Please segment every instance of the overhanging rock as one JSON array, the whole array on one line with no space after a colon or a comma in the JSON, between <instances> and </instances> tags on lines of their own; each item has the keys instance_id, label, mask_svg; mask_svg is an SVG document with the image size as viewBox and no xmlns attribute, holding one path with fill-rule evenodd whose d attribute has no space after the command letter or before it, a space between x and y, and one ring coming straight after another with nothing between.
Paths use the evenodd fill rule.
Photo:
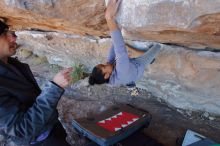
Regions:
<instances>
[{"instance_id":1,"label":"overhanging rock","mask_svg":"<svg viewBox=\"0 0 220 146\"><path fill-rule=\"evenodd\" d=\"M119 23L124 27L124 34L126 38L134 40L150 40L165 43L171 43L195 48L210 49L220 49L220 1L216 0L146 0L124 0L122 3L118 18ZM37 29L51 31L57 31L74 34L98 36L108 36L107 27L104 16L105 6L105 0L99 0L37 0L33 1L25 0L2 0L0 3L0 7L1 17L5 18L15 29Z\"/></svg>"}]
</instances>

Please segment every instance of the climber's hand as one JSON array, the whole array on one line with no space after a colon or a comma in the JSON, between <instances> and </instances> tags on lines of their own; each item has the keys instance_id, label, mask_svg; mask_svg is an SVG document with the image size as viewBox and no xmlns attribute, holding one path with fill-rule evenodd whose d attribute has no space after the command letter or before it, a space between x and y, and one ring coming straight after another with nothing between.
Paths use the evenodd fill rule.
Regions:
<instances>
[{"instance_id":1,"label":"climber's hand","mask_svg":"<svg viewBox=\"0 0 220 146\"><path fill-rule=\"evenodd\" d=\"M60 87L64 88L68 86L72 81L71 72L72 74L73 68L68 68L66 69L65 69L56 74L54 78L53 77L53 82L60 86Z\"/></svg>"},{"instance_id":2,"label":"climber's hand","mask_svg":"<svg viewBox=\"0 0 220 146\"><path fill-rule=\"evenodd\" d=\"M105 16L105 17L107 21L110 20L115 20L116 15L118 11L118 9L122 0L109 0L106 11Z\"/></svg>"},{"instance_id":3,"label":"climber's hand","mask_svg":"<svg viewBox=\"0 0 220 146\"><path fill-rule=\"evenodd\" d=\"M105 16L107 23L108 26L110 31L115 31L113 30L118 29L117 22L116 24L115 18L120 4L122 0L109 0L109 3L108 3Z\"/></svg>"}]
</instances>

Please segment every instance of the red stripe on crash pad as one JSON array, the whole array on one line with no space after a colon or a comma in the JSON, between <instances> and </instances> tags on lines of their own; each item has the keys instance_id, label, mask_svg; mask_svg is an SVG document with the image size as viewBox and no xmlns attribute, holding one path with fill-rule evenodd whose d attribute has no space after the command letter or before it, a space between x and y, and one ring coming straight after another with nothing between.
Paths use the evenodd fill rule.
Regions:
<instances>
[{"instance_id":1,"label":"red stripe on crash pad","mask_svg":"<svg viewBox=\"0 0 220 146\"><path fill-rule=\"evenodd\" d=\"M139 119L139 116L126 112L121 112L109 118L102 121L100 121L96 124L98 125L109 131L114 132L115 132L130 125ZM114 117L115 116L117 117Z\"/></svg>"}]
</instances>

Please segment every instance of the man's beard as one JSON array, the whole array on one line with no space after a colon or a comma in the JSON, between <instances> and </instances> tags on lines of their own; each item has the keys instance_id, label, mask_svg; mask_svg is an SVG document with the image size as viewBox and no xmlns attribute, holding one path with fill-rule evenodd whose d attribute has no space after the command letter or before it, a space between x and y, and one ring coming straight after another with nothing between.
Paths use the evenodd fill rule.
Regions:
<instances>
[{"instance_id":1,"label":"man's beard","mask_svg":"<svg viewBox=\"0 0 220 146\"><path fill-rule=\"evenodd\" d=\"M17 43L10 43L9 47L10 49L11 55L15 55L16 53L16 51L18 47Z\"/></svg>"},{"instance_id":2,"label":"man's beard","mask_svg":"<svg viewBox=\"0 0 220 146\"><path fill-rule=\"evenodd\" d=\"M16 50L18 46L17 43L10 43L9 48Z\"/></svg>"}]
</instances>

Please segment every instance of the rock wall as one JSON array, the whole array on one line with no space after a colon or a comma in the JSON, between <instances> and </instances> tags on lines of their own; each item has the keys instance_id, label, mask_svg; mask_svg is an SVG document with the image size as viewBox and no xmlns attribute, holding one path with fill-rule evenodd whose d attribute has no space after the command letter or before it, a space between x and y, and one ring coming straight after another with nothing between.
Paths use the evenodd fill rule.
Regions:
<instances>
[{"instance_id":1,"label":"rock wall","mask_svg":"<svg viewBox=\"0 0 220 146\"><path fill-rule=\"evenodd\" d=\"M188 109L206 111L218 114L220 110L220 101L219 97L220 93L218 80L220 76L220 56L218 52L220 48L220 0L169 0L124 0L121 5L117 20L122 27L123 34L127 42L140 48L144 48L153 43L147 41L152 41L171 44L176 44L193 48L193 49L168 45L163 45L164 47L155 63L146 71L144 77L139 81L138 86L148 90L158 97L164 99L171 104L177 107ZM27 30L17 32L19 45L24 49L29 49L41 56L46 56L48 60L51 64L57 64L66 67L75 64L83 64L89 73L95 64L103 62L107 53L107 49L110 45L111 41L108 37L108 31L104 15L106 0L37 0L33 1L29 0L2 0L0 3L0 17L10 24L13 29L18 30Z\"/></svg>"},{"instance_id":2,"label":"rock wall","mask_svg":"<svg viewBox=\"0 0 220 146\"><path fill-rule=\"evenodd\" d=\"M219 114L220 104L220 100L219 98L220 94L219 89L220 85L219 81L220 77L220 53L217 53L201 51L183 50L185 49L178 47L165 46L166 49L162 51L155 64L152 65L145 73L144 77L139 82L139 87L144 88L152 92L155 96L160 97L169 103L179 108L205 111L213 113Z\"/></svg>"},{"instance_id":3,"label":"rock wall","mask_svg":"<svg viewBox=\"0 0 220 146\"><path fill-rule=\"evenodd\" d=\"M153 93L155 96L165 100L170 104L176 107L185 109L206 111L217 114L220 114L220 89L219 91L220 83L219 81L220 77L220 53L216 52L192 50L181 47L161 44L163 48L155 62L146 70L143 78L138 83L138 87L145 89ZM18 37L18 42L21 46L21 49L28 49L41 56L46 56L50 64L57 64L65 67L80 63L85 66L85 70L89 72L96 64L105 62L106 56L111 43L111 39L103 39L95 40L90 38L51 32L36 32L24 31L17 33ZM144 48L152 44L154 42L148 42L126 41L129 43L137 47Z\"/></svg>"},{"instance_id":4,"label":"rock wall","mask_svg":"<svg viewBox=\"0 0 220 146\"><path fill-rule=\"evenodd\" d=\"M118 18L118 22L124 27L124 34L126 38L134 40L150 40L165 43L172 43L202 49L220 49L220 31L219 27L220 19L220 0L146 0L123 0ZM99 37L107 37L108 35L106 23L104 18L105 4L105 0L33 0L35 1L27 0L0 0L0 17L4 18L8 23L18 30L25 29L37 29L51 31L57 31L74 34L78 34Z\"/></svg>"}]
</instances>

